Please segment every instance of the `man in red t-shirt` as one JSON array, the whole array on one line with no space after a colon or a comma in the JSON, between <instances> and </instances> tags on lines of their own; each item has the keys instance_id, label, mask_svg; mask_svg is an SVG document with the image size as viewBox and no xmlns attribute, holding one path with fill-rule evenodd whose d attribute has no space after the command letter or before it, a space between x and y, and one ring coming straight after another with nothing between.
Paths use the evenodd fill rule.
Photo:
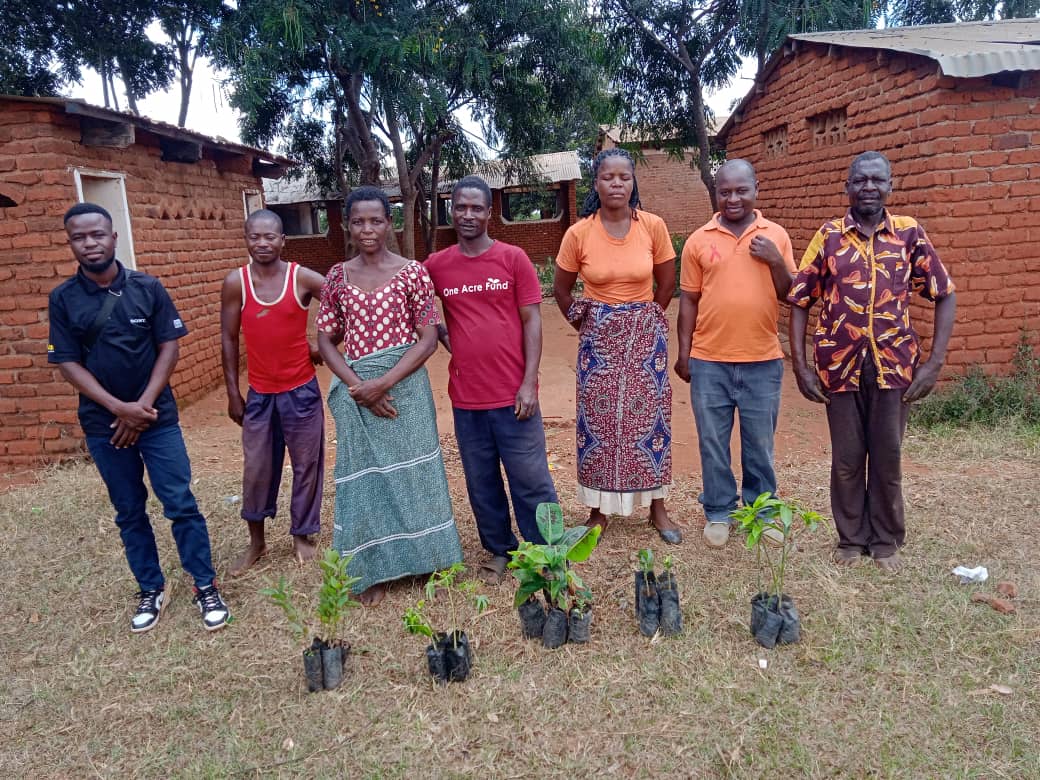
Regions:
<instances>
[{"instance_id":1,"label":"man in red t-shirt","mask_svg":"<svg viewBox=\"0 0 1040 780\"><path fill-rule=\"evenodd\" d=\"M446 326L439 326L441 341L451 354L448 392L453 405L455 431L471 504L482 545L492 556L483 566L485 581L495 585L503 579L509 551L518 548L501 471L505 469L518 529L525 540L544 544L534 518L538 503L558 501L548 467L544 433L537 395L537 377L542 345L540 312L541 288L531 261L520 248L490 238L487 231L492 202L491 190L481 177L467 175L456 184L452 193L452 216L458 244L433 254L424 262L443 305Z\"/></svg>"},{"instance_id":2,"label":"man in red t-shirt","mask_svg":"<svg viewBox=\"0 0 1040 780\"><path fill-rule=\"evenodd\" d=\"M314 368L321 358L306 336L310 301L319 297L324 278L318 273L280 258L285 242L281 217L267 209L254 212L246 220L245 237L251 263L226 275L221 294L221 347L230 418L242 427L244 462L242 516L248 523L251 544L229 569L233 577L242 574L266 553L264 522L275 515L285 451L289 452L293 473L290 519L295 557L300 563L315 558L316 543L312 536L319 531L324 465L324 407ZM248 359L248 397L244 400L239 387L239 332L245 337Z\"/></svg>"}]
</instances>

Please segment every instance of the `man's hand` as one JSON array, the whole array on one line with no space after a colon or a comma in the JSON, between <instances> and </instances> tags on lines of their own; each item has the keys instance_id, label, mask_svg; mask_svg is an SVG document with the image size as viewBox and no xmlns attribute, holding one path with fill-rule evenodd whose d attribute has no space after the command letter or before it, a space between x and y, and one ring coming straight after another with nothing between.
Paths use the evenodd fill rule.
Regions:
<instances>
[{"instance_id":1,"label":"man's hand","mask_svg":"<svg viewBox=\"0 0 1040 780\"><path fill-rule=\"evenodd\" d=\"M445 325L441 324L436 325L438 340L450 355L452 352L450 337L448 331Z\"/></svg>"},{"instance_id":2,"label":"man's hand","mask_svg":"<svg viewBox=\"0 0 1040 780\"><path fill-rule=\"evenodd\" d=\"M229 394L228 403L228 417L241 427L243 423L245 401L240 393Z\"/></svg>"},{"instance_id":3,"label":"man's hand","mask_svg":"<svg viewBox=\"0 0 1040 780\"><path fill-rule=\"evenodd\" d=\"M137 402L123 402L113 411L118 421L139 432L144 430L157 420L158 415L156 408ZM117 427L114 422L112 427Z\"/></svg>"},{"instance_id":4,"label":"man's hand","mask_svg":"<svg viewBox=\"0 0 1040 780\"><path fill-rule=\"evenodd\" d=\"M689 359L678 357L674 365L674 372L683 382L690 383L691 379L689 368Z\"/></svg>"},{"instance_id":5,"label":"man's hand","mask_svg":"<svg viewBox=\"0 0 1040 780\"><path fill-rule=\"evenodd\" d=\"M810 401L826 404L829 404L829 397L824 391L817 374L806 365L802 364L793 366L797 385L802 395Z\"/></svg>"},{"instance_id":6,"label":"man's hand","mask_svg":"<svg viewBox=\"0 0 1040 780\"><path fill-rule=\"evenodd\" d=\"M534 386L525 383L521 385L516 395L514 412L518 420L527 420L533 416L538 412L539 404L537 392Z\"/></svg>"},{"instance_id":7,"label":"man's hand","mask_svg":"<svg viewBox=\"0 0 1040 780\"><path fill-rule=\"evenodd\" d=\"M308 342L311 363L316 366L323 364L323 359L317 345L312 343Z\"/></svg>"},{"instance_id":8,"label":"man's hand","mask_svg":"<svg viewBox=\"0 0 1040 780\"><path fill-rule=\"evenodd\" d=\"M773 241L762 235L756 235L752 239L749 245L751 256L770 265L784 265L783 257L779 250Z\"/></svg>"},{"instance_id":9,"label":"man's hand","mask_svg":"<svg viewBox=\"0 0 1040 780\"><path fill-rule=\"evenodd\" d=\"M110 427L114 428L114 434L110 440L110 444L117 449L130 447L136 444L141 432L130 427L121 420L116 420Z\"/></svg>"},{"instance_id":10,"label":"man's hand","mask_svg":"<svg viewBox=\"0 0 1040 780\"><path fill-rule=\"evenodd\" d=\"M915 369L911 383L902 397L903 402L908 404L923 399L934 389L941 368L940 364L934 364L930 360L921 364Z\"/></svg>"}]
</instances>

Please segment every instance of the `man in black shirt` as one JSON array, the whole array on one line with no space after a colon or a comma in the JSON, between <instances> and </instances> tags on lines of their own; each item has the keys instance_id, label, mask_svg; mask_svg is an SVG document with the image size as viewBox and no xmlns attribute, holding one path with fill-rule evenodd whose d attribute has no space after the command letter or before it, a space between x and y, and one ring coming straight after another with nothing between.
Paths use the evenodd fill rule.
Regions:
<instances>
[{"instance_id":1,"label":"man in black shirt","mask_svg":"<svg viewBox=\"0 0 1040 780\"><path fill-rule=\"evenodd\" d=\"M70 246L79 266L77 274L52 290L49 300L50 335L47 358L79 392L79 417L89 450L109 491L128 562L139 586L138 606L130 625L133 633L148 631L157 624L168 600L151 523L146 513L147 490L143 481L144 468L170 522L182 565L195 582L195 598L207 631L225 626L231 614L216 588L207 527L190 489L191 472L169 380L178 359L178 339L188 333L169 296L157 278L125 269L115 258L116 237L108 211L94 204L82 203L70 208L63 219Z\"/></svg>"}]
</instances>

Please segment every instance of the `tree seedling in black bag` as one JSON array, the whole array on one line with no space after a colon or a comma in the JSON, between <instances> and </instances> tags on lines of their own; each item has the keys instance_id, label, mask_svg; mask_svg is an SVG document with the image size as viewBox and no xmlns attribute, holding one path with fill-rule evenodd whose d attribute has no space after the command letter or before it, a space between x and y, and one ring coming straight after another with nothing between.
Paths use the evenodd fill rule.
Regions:
<instances>
[{"instance_id":1,"label":"tree seedling in black bag","mask_svg":"<svg viewBox=\"0 0 1040 780\"><path fill-rule=\"evenodd\" d=\"M644 636L653 637L660 627L661 607L656 575L654 571L654 555L651 549L645 548L638 551L639 570L635 572L634 578L635 592L635 611L640 631Z\"/></svg>"},{"instance_id":2,"label":"tree seedling in black bag","mask_svg":"<svg viewBox=\"0 0 1040 780\"><path fill-rule=\"evenodd\" d=\"M800 618L792 598L783 592L786 569L797 536L806 531L813 531L823 520L822 516L795 503L764 492L750 505L743 506L730 513L740 531L747 535L746 548L755 550L758 567L758 592L751 600L751 632L757 642L764 647L772 648L777 644L790 644L800 641ZM771 528L783 541L771 542L765 534ZM765 589L762 578L768 572L769 590ZM770 544L777 544L771 551Z\"/></svg>"},{"instance_id":3,"label":"tree seedling in black bag","mask_svg":"<svg viewBox=\"0 0 1040 780\"><path fill-rule=\"evenodd\" d=\"M660 601L660 628L663 635L674 636L681 634L683 627L683 618L680 603L678 585L672 571L673 565L671 556L666 556L662 562L664 571L657 579L657 588Z\"/></svg>"},{"instance_id":4,"label":"tree seedling in black bag","mask_svg":"<svg viewBox=\"0 0 1040 780\"><path fill-rule=\"evenodd\" d=\"M352 598L352 588L361 579L347 574L351 558L342 556L335 550L329 549L319 558L322 580L314 615L319 628L309 647L303 651L304 672L309 692L336 689L343 679L351 646L340 637L340 630L349 610L361 605ZM296 605L291 586L282 575L277 585L261 589L260 594L268 597L282 609L293 635L298 641L302 641L307 632L303 615Z\"/></svg>"},{"instance_id":5,"label":"tree seedling in black bag","mask_svg":"<svg viewBox=\"0 0 1040 780\"><path fill-rule=\"evenodd\" d=\"M479 584L471 580L457 581L458 576L466 569L462 563L457 563L447 569L433 573L426 584L425 591L426 598L407 610L403 617L404 627L409 633L427 637L432 641L425 650L429 672L439 683L460 682L467 679L472 669L472 653L468 638L463 628L463 623L471 623L488 607L488 596L476 593ZM427 605L437 602L442 595L447 603L446 618L450 629L445 632L437 632L424 613ZM473 611L467 620L460 619L461 612L468 603Z\"/></svg>"},{"instance_id":6,"label":"tree seedling in black bag","mask_svg":"<svg viewBox=\"0 0 1040 780\"><path fill-rule=\"evenodd\" d=\"M591 594L570 564L585 562L596 546L601 530L598 526L565 528L562 510L557 503L541 503L536 510L536 521L546 544L522 543L511 554L509 568L519 583L514 602L519 614L523 636L531 638L540 637L546 648L555 649L567 641L571 626L576 626L577 634L571 640L579 643L588 641L591 618ZM544 597L545 606L538 600L539 592Z\"/></svg>"}]
</instances>

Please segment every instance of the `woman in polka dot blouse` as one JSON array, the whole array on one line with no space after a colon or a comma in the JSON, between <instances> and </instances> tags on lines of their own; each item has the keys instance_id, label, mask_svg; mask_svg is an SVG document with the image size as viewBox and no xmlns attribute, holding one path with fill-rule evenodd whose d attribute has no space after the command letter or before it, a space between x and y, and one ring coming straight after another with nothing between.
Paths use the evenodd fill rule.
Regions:
<instances>
[{"instance_id":1,"label":"woman in polka dot blouse","mask_svg":"<svg viewBox=\"0 0 1040 780\"><path fill-rule=\"evenodd\" d=\"M409 575L427 574L462 560L439 444L434 403L424 363L436 349L439 318L434 302L434 287L423 265L389 252L385 244L392 226L389 203L383 191L371 186L353 190L345 204L350 235L360 254L333 267L326 277L317 318L319 350L335 376L327 399L337 426L336 499L333 544L342 554L352 556L351 573L362 578L357 587L363 604L374 606L382 600L387 582Z\"/></svg>"}]
</instances>

